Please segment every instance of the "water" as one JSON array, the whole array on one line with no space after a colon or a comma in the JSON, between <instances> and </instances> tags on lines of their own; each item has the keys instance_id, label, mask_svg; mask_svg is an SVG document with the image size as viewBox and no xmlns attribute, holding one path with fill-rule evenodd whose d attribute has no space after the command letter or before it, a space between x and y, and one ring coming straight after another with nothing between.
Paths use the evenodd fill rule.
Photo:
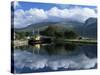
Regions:
<instances>
[{"instance_id":1,"label":"water","mask_svg":"<svg viewBox=\"0 0 100 75\"><path fill-rule=\"evenodd\" d=\"M39 45L41 44L37 44L33 46L24 46L16 47L14 50L14 63L12 63L12 66L14 66L14 73L28 73L41 72L60 71L77 70L93 69L97 68L97 46L95 44L91 45L87 45L71 44L45 44Z\"/></svg>"}]
</instances>

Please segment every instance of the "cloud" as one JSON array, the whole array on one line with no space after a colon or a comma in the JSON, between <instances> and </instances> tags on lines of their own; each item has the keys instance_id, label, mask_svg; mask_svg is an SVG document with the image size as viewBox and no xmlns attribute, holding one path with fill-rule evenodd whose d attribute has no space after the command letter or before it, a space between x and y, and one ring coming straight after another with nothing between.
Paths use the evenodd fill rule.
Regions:
<instances>
[{"instance_id":1,"label":"cloud","mask_svg":"<svg viewBox=\"0 0 100 75\"><path fill-rule=\"evenodd\" d=\"M15 11L14 18L14 26L17 27L25 27L31 24L42 22L49 22L47 21L51 22L55 22L64 21L68 20L75 21L83 22L90 17L96 17L97 15L96 11L94 9L83 7L85 8L80 7L76 7L68 9L67 8L65 9L60 9L56 7L52 7L51 9L47 10L35 8L32 8L28 10L18 9Z\"/></svg>"},{"instance_id":2,"label":"cloud","mask_svg":"<svg viewBox=\"0 0 100 75\"><path fill-rule=\"evenodd\" d=\"M58 70L59 68L70 69L87 69L92 68L96 65L97 61L97 59L95 58L89 58L86 56L85 55L85 54L72 55L72 56L68 55L66 56L67 55L63 56L65 55L61 56L54 55L56 56L51 55L53 56L43 55L39 55L33 54L29 52L25 51L15 51L14 55L14 59L15 63L14 64L15 68L18 68L21 70L23 70L24 67L29 68L32 70L36 70L46 68L44 67L48 67L52 69L53 70ZM17 73L17 70L15 69L16 71Z\"/></svg>"},{"instance_id":3,"label":"cloud","mask_svg":"<svg viewBox=\"0 0 100 75\"><path fill-rule=\"evenodd\" d=\"M38 9L35 8L31 9L27 11L25 11L21 9L15 11L14 18L14 23L15 27L26 27L28 25L40 22L44 21L48 18L43 9Z\"/></svg>"}]
</instances>

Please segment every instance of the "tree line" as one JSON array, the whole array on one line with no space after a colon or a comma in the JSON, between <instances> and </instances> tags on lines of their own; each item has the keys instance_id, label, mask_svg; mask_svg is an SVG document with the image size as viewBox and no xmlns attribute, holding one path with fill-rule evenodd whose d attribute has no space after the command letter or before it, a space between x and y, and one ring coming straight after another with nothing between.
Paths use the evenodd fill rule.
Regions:
<instances>
[{"instance_id":1,"label":"tree line","mask_svg":"<svg viewBox=\"0 0 100 75\"><path fill-rule=\"evenodd\" d=\"M59 38L73 39L74 39L78 37L78 34L73 30L68 29L64 28L63 28L60 26L56 26L50 25L52 26L49 26L43 30L40 30L39 33L41 35L54 37ZM15 32L15 35L13 35L17 38L15 39L24 39L29 36L30 37L34 36L32 31L28 32L24 31L20 32Z\"/></svg>"}]
</instances>

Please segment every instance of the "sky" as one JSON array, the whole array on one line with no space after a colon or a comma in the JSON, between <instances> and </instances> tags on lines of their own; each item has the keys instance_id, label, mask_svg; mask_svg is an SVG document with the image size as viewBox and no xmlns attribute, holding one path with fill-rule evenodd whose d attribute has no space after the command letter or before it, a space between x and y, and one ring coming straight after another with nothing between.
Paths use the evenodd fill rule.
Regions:
<instances>
[{"instance_id":1,"label":"sky","mask_svg":"<svg viewBox=\"0 0 100 75\"><path fill-rule=\"evenodd\" d=\"M42 22L57 22L64 21L68 20L81 22L84 23L88 18L93 17L97 17L97 12L96 8L97 10L96 6L85 6L79 5L63 4L43 3L26 2L19 2L21 1L17 2L17 1L13 3L15 4L11 6L14 7L14 27L19 28L27 27L29 25Z\"/></svg>"}]
</instances>

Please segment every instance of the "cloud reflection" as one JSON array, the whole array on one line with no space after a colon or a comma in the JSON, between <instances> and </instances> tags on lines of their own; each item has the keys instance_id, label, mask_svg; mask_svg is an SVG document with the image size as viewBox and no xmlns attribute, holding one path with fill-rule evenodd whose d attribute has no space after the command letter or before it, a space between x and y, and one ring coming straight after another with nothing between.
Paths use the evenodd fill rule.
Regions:
<instances>
[{"instance_id":1,"label":"cloud reflection","mask_svg":"<svg viewBox=\"0 0 100 75\"><path fill-rule=\"evenodd\" d=\"M43 55L39 55L33 54L29 52L25 51L15 51L14 55L15 59L14 57L15 65L14 63L15 68L23 69L25 67L32 69L30 70L35 70L42 69L46 67L48 67L53 70L58 70L59 68L70 69L70 68L73 69L87 69L92 68L96 65L97 61L97 59L95 58L89 58L86 56L84 55L86 54L82 54L70 56L57 56L57 55L55 56L51 55L53 56Z\"/></svg>"}]
</instances>

